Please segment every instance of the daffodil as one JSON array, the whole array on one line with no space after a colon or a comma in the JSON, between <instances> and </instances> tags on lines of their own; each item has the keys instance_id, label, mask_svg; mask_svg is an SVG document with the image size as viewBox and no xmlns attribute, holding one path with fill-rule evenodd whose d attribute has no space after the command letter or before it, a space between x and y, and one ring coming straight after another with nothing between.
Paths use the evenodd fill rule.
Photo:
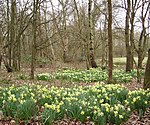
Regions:
<instances>
[{"instance_id":1,"label":"daffodil","mask_svg":"<svg viewBox=\"0 0 150 125\"><path fill-rule=\"evenodd\" d=\"M118 118L123 119L123 116L121 115L118 116L120 117Z\"/></svg>"},{"instance_id":2,"label":"daffodil","mask_svg":"<svg viewBox=\"0 0 150 125\"><path fill-rule=\"evenodd\" d=\"M136 102L136 98L133 98L133 102L131 103L135 103Z\"/></svg>"},{"instance_id":3,"label":"daffodil","mask_svg":"<svg viewBox=\"0 0 150 125\"><path fill-rule=\"evenodd\" d=\"M146 101L143 103L148 104L148 102Z\"/></svg>"},{"instance_id":4,"label":"daffodil","mask_svg":"<svg viewBox=\"0 0 150 125\"><path fill-rule=\"evenodd\" d=\"M83 115L86 113L83 111L82 110L80 114Z\"/></svg>"},{"instance_id":5,"label":"daffodil","mask_svg":"<svg viewBox=\"0 0 150 125\"><path fill-rule=\"evenodd\" d=\"M118 114L118 111L114 111L115 116L119 115Z\"/></svg>"}]
</instances>

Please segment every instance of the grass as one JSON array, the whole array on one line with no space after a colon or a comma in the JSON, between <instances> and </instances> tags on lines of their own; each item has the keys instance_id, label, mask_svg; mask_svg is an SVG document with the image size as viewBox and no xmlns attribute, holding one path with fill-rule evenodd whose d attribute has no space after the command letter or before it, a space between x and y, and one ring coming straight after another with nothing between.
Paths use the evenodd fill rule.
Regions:
<instances>
[{"instance_id":1,"label":"grass","mask_svg":"<svg viewBox=\"0 0 150 125\"><path fill-rule=\"evenodd\" d=\"M113 58L114 65L115 64L119 64L117 65L121 64L119 65L125 65L126 61L126 57L115 57L117 58ZM143 61L143 64L146 64L147 58L146 56ZM134 57L135 60L137 64L138 62L138 57Z\"/></svg>"}]
</instances>

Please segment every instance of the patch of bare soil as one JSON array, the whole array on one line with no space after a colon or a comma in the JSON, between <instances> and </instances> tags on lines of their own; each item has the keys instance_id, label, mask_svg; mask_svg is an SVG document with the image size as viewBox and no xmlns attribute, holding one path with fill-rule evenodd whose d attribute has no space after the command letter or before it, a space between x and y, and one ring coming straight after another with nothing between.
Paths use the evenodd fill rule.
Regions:
<instances>
[{"instance_id":1,"label":"patch of bare soil","mask_svg":"<svg viewBox=\"0 0 150 125\"><path fill-rule=\"evenodd\" d=\"M143 83L143 79L142 79L140 84L139 82L138 84L137 79L133 79L132 81L128 83L122 84L123 85L129 90L134 91L132 90L136 90L140 88L143 88L143 84L141 83Z\"/></svg>"},{"instance_id":2,"label":"patch of bare soil","mask_svg":"<svg viewBox=\"0 0 150 125\"><path fill-rule=\"evenodd\" d=\"M89 121L87 121L83 123L79 121L75 120L65 119L61 120L59 120L54 122L53 125L95 125L93 122Z\"/></svg>"},{"instance_id":3,"label":"patch of bare soil","mask_svg":"<svg viewBox=\"0 0 150 125\"><path fill-rule=\"evenodd\" d=\"M128 120L128 121L121 125L150 125L150 107L149 107L146 112L145 115L140 118L138 114L136 113L138 112L133 112L131 116Z\"/></svg>"}]
</instances>

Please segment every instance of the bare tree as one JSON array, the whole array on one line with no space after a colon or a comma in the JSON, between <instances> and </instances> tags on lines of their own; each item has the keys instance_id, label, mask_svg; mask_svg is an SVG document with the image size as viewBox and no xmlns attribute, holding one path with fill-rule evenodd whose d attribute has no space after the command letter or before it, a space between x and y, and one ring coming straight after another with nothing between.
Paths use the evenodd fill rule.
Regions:
<instances>
[{"instance_id":1,"label":"bare tree","mask_svg":"<svg viewBox=\"0 0 150 125\"><path fill-rule=\"evenodd\" d=\"M112 78L113 62L113 50L112 45L113 47L112 42L112 3L111 2L113 1L109 0L108 1L108 40L109 54L109 59L108 64L109 62L108 69L109 73L108 74L109 78L108 76L108 83L112 83L113 79Z\"/></svg>"},{"instance_id":2,"label":"bare tree","mask_svg":"<svg viewBox=\"0 0 150 125\"><path fill-rule=\"evenodd\" d=\"M55 61L56 59L56 57L54 49L52 42L52 40L49 40L50 48L53 60ZM48 25L47 23L44 24L45 31L46 35L45 33L46 37L45 35L47 41L49 38ZM46 5L44 6L46 6L44 10L44 22L48 22L47 21L47 2ZM52 31L54 32L52 33L55 33L54 27ZM44 3L43 2L43 4L44 4ZM51 5L52 5L52 4L51 3ZM53 11L54 11L54 10L53 9ZM53 16L54 16L54 15L53 14Z\"/></svg>"},{"instance_id":3,"label":"bare tree","mask_svg":"<svg viewBox=\"0 0 150 125\"><path fill-rule=\"evenodd\" d=\"M131 71L133 68L134 56L134 51L136 51L138 55L138 67L141 68L142 66L142 61L144 58L146 47L147 36L146 31L145 21L148 11L149 5L149 1L145 0L135 0L129 1L131 0L126 0L125 3L126 17L125 30L125 34L126 52L126 58L127 56L126 65L126 71ZM139 40L136 39L134 33L135 35L135 31L134 30L137 22L139 22L137 18L137 13L139 10L140 9L141 9L140 22L142 26L142 29ZM138 47L135 46L138 44L138 46ZM137 44L137 40L138 42Z\"/></svg>"},{"instance_id":4,"label":"bare tree","mask_svg":"<svg viewBox=\"0 0 150 125\"><path fill-rule=\"evenodd\" d=\"M147 43L148 38L147 31L146 33L147 27L145 24L146 19L147 15L148 17L149 6L150 8L150 2L146 2L146 0L142 0L142 7L140 19L141 21L142 28L138 42L138 46L137 48L135 44L134 46L136 51L138 55L138 68L141 69L142 67L142 63L145 56L148 45L147 46L148 41Z\"/></svg>"}]
</instances>

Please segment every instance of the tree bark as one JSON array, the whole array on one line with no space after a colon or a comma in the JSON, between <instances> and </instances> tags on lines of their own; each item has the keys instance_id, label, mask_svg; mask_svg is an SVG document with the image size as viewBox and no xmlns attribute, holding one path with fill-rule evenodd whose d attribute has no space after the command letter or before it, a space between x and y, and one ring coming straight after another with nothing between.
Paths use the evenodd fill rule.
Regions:
<instances>
[{"instance_id":1,"label":"tree bark","mask_svg":"<svg viewBox=\"0 0 150 125\"><path fill-rule=\"evenodd\" d=\"M17 71L17 52L16 37L16 0L11 0L11 22L10 29L11 27L10 32L11 30L10 35L10 40L12 47L12 60L13 58L12 62L13 60L12 64L13 62L13 67L14 71Z\"/></svg>"},{"instance_id":2,"label":"tree bark","mask_svg":"<svg viewBox=\"0 0 150 125\"><path fill-rule=\"evenodd\" d=\"M112 83L113 81L112 77L113 63L113 55L112 40L112 5L111 0L108 0L108 40L109 54L108 70L109 71L108 78L108 83Z\"/></svg>"},{"instance_id":3,"label":"tree bark","mask_svg":"<svg viewBox=\"0 0 150 125\"><path fill-rule=\"evenodd\" d=\"M2 51L1 53L2 47L2 24L0 24L0 68L1 70L2 58Z\"/></svg>"},{"instance_id":4,"label":"tree bark","mask_svg":"<svg viewBox=\"0 0 150 125\"><path fill-rule=\"evenodd\" d=\"M1 68L2 60L2 56L0 51L0 70Z\"/></svg>"},{"instance_id":5,"label":"tree bark","mask_svg":"<svg viewBox=\"0 0 150 125\"><path fill-rule=\"evenodd\" d=\"M107 13L106 11L105 18L104 31L103 30L104 34L103 32L102 46L102 69L105 69L107 65L107 59L106 55L108 55L106 53L107 49L106 51L107 47ZM106 4L105 2L105 5L107 8Z\"/></svg>"},{"instance_id":6,"label":"tree bark","mask_svg":"<svg viewBox=\"0 0 150 125\"><path fill-rule=\"evenodd\" d=\"M92 19L92 0L89 0L88 16L89 18L89 41L90 39L89 50L90 48L89 53L90 63L92 68L96 68L97 66L94 55L94 47L93 43L94 45L93 40L93 27L94 25Z\"/></svg>"},{"instance_id":7,"label":"tree bark","mask_svg":"<svg viewBox=\"0 0 150 125\"><path fill-rule=\"evenodd\" d=\"M36 44L37 34L36 36L37 28L37 16L38 4L38 0L34 0L33 9L33 34L32 49L32 53L31 68L31 79L34 79L34 75L36 60Z\"/></svg>"},{"instance_id":8,"label":"tree bark","mask_svg":"<svg viewBox=\"0 0 150 125\"><path fill-rule=\"evenodd\" d=\"M142 69L142 65L143 59L142 55L142 51L139 47L138 56L138 68L141 69Z\"/></svg>"},{"instance_id":9,"label":"tree bark","mask_svg":"<svg viewBox=\"0 0 150 125\"><path fill-rule=\"evenodd\" d=\"M4 55L2 58L3 61L5 66L8 73L11 72L13 72L12 66L11 68L9 64L7 61L7 57Z\"/></svg>"},{"instance_id":10,"label":"tree bark","mask_svg":"<svg viewBox=\"0 0 150 125\"><path fill-rule=\"evenodd\" d=\"M11 64L12 62L11 63L12 53L12 42L10 40L10 16L9 12L10 14L9 0L7 0L7 32L8 30L7 37L8 51L8 57L9 63L8 63L11 68Z\"/></svg>"},{"instance_id":11,"label":"tree bark","mask_svg":"<svg viewBox=\"0 0 150 125\"><path fill-rule=\"evenodd\" d=\"M130 14L131 8L130 10L131 6L130 0L127 0L127 10L126 14L125 29L125 36L126 50L126 69L127 73L129 70L130 72L132 68L131 67L132 63L131 65L132 58L131 54L132 54L131 50L132 51L130 43L129 30L129 24Z\"/></svg>"},{"instance_id":12,"label":"tree bark","mask_svg":"<svg viewBox=\"0 0 150 125\"><path fill-rule=\"evenodd\" d=\"M130 70L133 70L133 65L134 51L133 45L134 41L134 23L135 13L133 11L134 10L133 8L131 15L131 17L130 21L131 19L130 23L131 27L130 34L130 50L131 52L130 59L131 57L130 62Z\"/></svg>"},{"instance_id":13,"label":"tree bark","mask_svg":"<svg viewBox=\"0 0 150 125\"><path fill-rule=\"evenodd\" d=\"M148 58L146 67L145 71L144 82L143 88L146 89L150 88L150 48L148 51Z\"/></svg>"}]
</instances>

